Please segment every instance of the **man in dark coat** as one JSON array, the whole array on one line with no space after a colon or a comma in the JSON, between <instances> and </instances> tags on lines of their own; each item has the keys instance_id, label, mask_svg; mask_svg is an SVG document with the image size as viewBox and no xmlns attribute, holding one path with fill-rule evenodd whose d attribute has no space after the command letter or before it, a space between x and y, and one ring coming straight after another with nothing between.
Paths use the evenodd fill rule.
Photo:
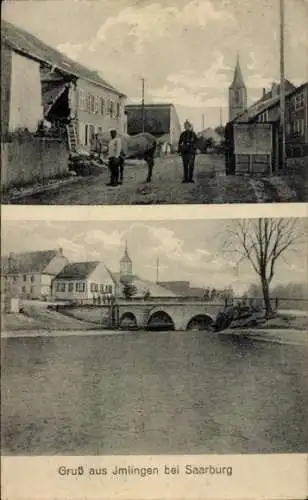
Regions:
<instances>
[{"instance_id":1,"label":"man in dark coat","mask_svg":"<svg viewBox=\"0 0 308 500\"><path fill-rule=\"evenodd\" d=\"M157 143L154 140L153 143L147 150L144 155L144 159L148 166L148 173L147 177L146 182L151 182L152 178L152 174L154 165L154 160Z\"/></svg>"},{"instance_id":2,"label":"man in dark coat","mask_svg":"<svg viewBox=\"0 0 308 500\"><path fill-rule=\"evenodd\" d=\"M193 176L194 172L195 158L197 146L197 136L193 130L192 124L186 120L184 124L184 128L185 130L181 133L178 145L178 153L182 155L183 169L183 178L182 182L185 183L189 182L194 183Z\"/></svg>"}]
</instances>

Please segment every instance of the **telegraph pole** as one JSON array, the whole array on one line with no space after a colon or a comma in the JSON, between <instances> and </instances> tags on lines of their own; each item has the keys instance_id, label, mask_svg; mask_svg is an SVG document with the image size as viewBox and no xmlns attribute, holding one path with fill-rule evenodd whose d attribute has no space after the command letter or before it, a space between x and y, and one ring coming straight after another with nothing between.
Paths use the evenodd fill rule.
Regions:
<instances>
[{"instance_id":1,"label":"telegraph pole","mask_svg":"<svg viewBox=\"0 0 308 500\"><path fill-rule=\"evenodd\" d=\"M159 277L159 257L157 257L156 270L156 283L158 283Z\"/></svg>"},{"instance_id":2,"label":"telegraph pole","mask_svg":"<svg viewBox=\"0 0 308 500\"><path fill-rule=\"evenodd\" d=\"M285 114L285 53L284 45L285 25L285 4L284 0L279 0L280 4L280 68L280 129L281 151L281 159L280 157L281 164L281 168L284 169L286 162L286 137Z\"/></svg>"},{"instance_id":3,"label":"telegraph pole","mask_svg":"<svg viewBox=\"0 0 308 500\"><path fill-rule=\"evenodd\" d=\"M144 101L145 85L145 79L143 78L141 78L142 86L142 98L141 109L142 127L142 132L144 132L145 128L145 115L144 111L145 111L144 107L145 107Z\"/></svg>"},{"instance_id":4,"label":"telegraph pole","mask_svg":"<svg viewBox=\"0 0 308 500\"><path fill-rule=\"evenodd\" d=\"M222 107L220 107L220 127L222 127Z\"/></svg>"},{"instance_id":5,"label":"telegraph pole","mask_svg":"<svg viewBox=\"0 0 308 500\"><path fill-rule=\"evenodd\" d=\"M205 117L203 113L202 115L202 130L204 130L205 122Z\"/></svg>"}]
</instances>

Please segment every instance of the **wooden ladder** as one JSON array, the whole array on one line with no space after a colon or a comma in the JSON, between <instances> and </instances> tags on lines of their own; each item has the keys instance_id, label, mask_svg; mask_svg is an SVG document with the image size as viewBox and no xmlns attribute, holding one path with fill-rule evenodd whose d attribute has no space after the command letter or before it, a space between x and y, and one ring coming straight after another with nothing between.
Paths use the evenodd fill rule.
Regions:
<instances>
[{"instance_id":1,"label":"wooden ladder","mask_svg":"<svg viewBox=\"0 0 308 500\"><path fill-rule=\"evenodd\" d=\"M77 151L77 147L78 141L77 134L76 125L74 122L70 122L66 127L67 131L68 145L70 154L71 153L76 153Z\"/></svg>"}]
</instances>

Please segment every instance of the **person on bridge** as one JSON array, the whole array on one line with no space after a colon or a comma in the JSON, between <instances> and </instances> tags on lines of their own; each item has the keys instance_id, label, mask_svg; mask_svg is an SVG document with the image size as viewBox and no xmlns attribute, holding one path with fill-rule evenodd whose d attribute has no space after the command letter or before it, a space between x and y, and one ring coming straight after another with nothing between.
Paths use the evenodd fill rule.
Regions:
<instances>
[{"instance_id":1,"label":"person on bridge","mask_svg":"<svg viewBox=\"0 0 308 500\"><path fill-rule=\"evenodd\" d=\"M197 141L198 139L196 134L193 130L191 123L187 119L184 124L184 130L181 134L179 139L178 148L178 153L182 155L183 169L183 183L192 183L194 182L193 178L195 162L195 158L197 146Z\"/></svg>"},{"instance_id":2,"label":"person on bridge","mask_svg":"<svg viewBox=\"0 0 308 500\"><path fill-rule=\"evenodd\" d=\"M119 170L121 163L121 156L122 148L121 139L117 136L117 132L115 129L111 129L110 132L111 139L110 139L108 147L108 156L110 175L110 181L109 186L117 186L119 182Z\"/></svg>"}]
</instances>

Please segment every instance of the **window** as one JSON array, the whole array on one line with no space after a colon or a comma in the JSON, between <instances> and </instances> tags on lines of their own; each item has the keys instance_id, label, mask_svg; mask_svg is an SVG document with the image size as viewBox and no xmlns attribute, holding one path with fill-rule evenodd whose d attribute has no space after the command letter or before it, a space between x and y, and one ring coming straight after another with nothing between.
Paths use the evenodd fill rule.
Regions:
<instances>
[{"instance_id":1,"label":"window","mask_svg":"<svg viewBox=\"0 0 308 500\"><path fill-rule=\"evenodd\" d=\"M32 275L30 279L33 284L34 281L35 279L36 278Z\"/></svg>"},{"instance_id":2,"label":"window","mask_svg":"<svg viewBox=\"0 0 308 500\"><path fill-rule=\"evenodd\" d=\"M114 103L111 99L110 101L110 116L113 117L114 115Z\"/></svg>"},{"instance_id":3,"label":"window","mask_svg":"<svg viewBox=\"0 0 308 500\"><path fill-rule=\"evenodd\" d=\"M79 107L81 110L85 110L86 108L86 94L84 89L79 89Z\"/></svg>"},{"instance_id":4,"label":"window","mask_svg":"<svg viewBox=\"0 0 308 500\"><path fill-rule=\"evenodd\" d=\"M91 292L97 292L99 291L98 284L94 283L91 283L91 284L90 288Z\"/></svg>"},{"instance_id":5,"label":"window","mask_svg":"<svg viewBox=\"0 0 308 500\"><path fill-rule=\"evenodd\" d=\"M26 288L24 285L22 288L22 292L25 293L26 292Z\"/></svg>"},{"instance_id":6,"label":"window","mask_svg":"<svg viewBox=\"0 0 308 500\"><path fill-rule=\"evenodd\" d=\"M296 110L300 109L304 107L304 101L305 101L304 97L304 93L302 91L301 93L295 96L294 101L294 106L295 110Z\"/></svg>"},{"instance_id":7,"label":"window","mask_svg":"<svg viewBox=\"0 0 308 500\"><path fill-rule=\"evenodd\" d=\"M17 276L13 276L13 281L16 282L17 280Z\"/></svg>"},{"instance_id":8,"label":"window","mask_svg":"<svg viewBox=\"0 0 308 500\"><path fill-rule=\"evenodd\" d=\"M85 124L85 139L84 143L86 147L88 144L88 124Z\"/></svg>"},{"instance_id":9,"label":"window","mask_svg":"<svg viewBox=\"0 0 308 500\"><path fill-rule=\"evenodd\" d=\"M104 291L104 286L102 283L100 286L100 293L102 293L103 295Z\"/></svg>"},{"instance_id":10,"label":"window","mask_svg":"<svg viewBox=\"0 0 308 500\"><path fill-rule=\"evenodd\" d=\"M81 283L76 283L76 292L84 292L85 290L85 283L83 282L79 282Z\"/></svg>"},{"instance_id":11,"label":"window","mask_svg":"<svg viewBox=\"0 0 308 500\"><path fill-rule=\"evenodd\" d=\"M88 94L86 98L86 111L89 112L90 112L91 108L91 94Z\"/></svg>"},{"instance_id":12,"label":"window","mask_svg":"<svg viewBox=\"0 0 308 500\"><path fill-rule=\"evenodd\" d=\"M69 283L68 286L68 290L69 292L73 292L74 286L74 284L73 283Z\"/></svg>"},{"instance_id":13,"label":"window","mask_svg":"<svg viewBox=\"0 0 308 500\"><path fill-rule=\"evenodd\" d=\"M96 97L95 100L95 114L98 114L99 113L100 101L98 97Z\"/></svg>"},{"instance_id":14,"label":"window","mask_svg":"<svg viewBox=\"0 0 308 500\"><path fill-rule=\"evenodd\" d=\"M56 291L61 292L65 292L65 287L66 289L65 282L57 282L56 285Z\"/></svg>"},{"instance_id":15,"label":"window","mask_svg":"<svg viewBox=\"0 0 308 500\"><path fill-rule=\"evenodd\" d=\"M23 281L26 282L27 280L27 276L25 275L23 275Z\"/></svg>"},{"instance_id":16,"label":"window","mask_svg":"<svg viewBox=\"0 0 308 500\"><path fill-rule=\"evenodd\" d=\"M107 285L106 288L107 293L112 293L113 292L112 285Z\"/></svg>"},{"instance_id":17,"label":"window","mask_svg":"<svg viewBox=\"0 0 308 500\"><path fill-rule=\"evenodd\" d=\"M120 104L121 103L117 102L117 115L116 115L118 119L120 116Z\"/></svg>"},{"instance_id":18,"label":"window","mask_svg":"<svg viewBox=\"0 0 308 500\"><path fill-rule=\"evenodd\" d=\"M90 111L91 113L95 113L95 97L92 95L90 95Z\"/></svg>"},{"instance_id":19,"label":"window","mask_svg":"<svg viewBox=\"0 0 308 500\"><path fill-rule=\"evenodd\" d=\"M34 294L34 288L32 285L30 290L31 294Z\"/></svg>"},{"instance_id":20,"label":"window","mask_svg":"<svg viewBox=\"0 0 308 500\"><path fill-rule=\"evenodd\" d=\"M106 99L102 98L100 100L100 109L101 107L100 111L101 115L104 115L105 113L105 100Z\"/></svg>"}]
</instances>

